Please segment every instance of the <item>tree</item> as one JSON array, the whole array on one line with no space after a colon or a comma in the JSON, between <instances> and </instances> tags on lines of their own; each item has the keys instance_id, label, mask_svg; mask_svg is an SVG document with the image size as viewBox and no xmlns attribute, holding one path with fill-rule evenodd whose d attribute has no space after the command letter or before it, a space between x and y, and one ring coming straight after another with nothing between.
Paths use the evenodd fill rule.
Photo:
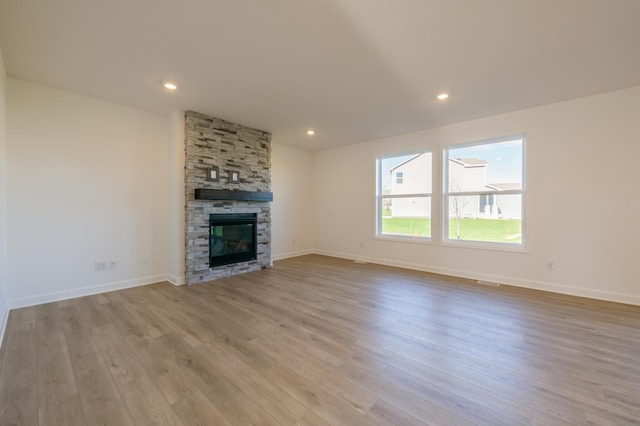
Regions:
<instances>
[{"instance_id":1,"label":"tree","mask_svg":"<svg viewBox=\"0 0 640 426\"><path fill-rule=\"evenodd\" d=\"M463 196L456 196L450 195L453 193L462 192L462 185L458 183L452 176L449 180L449 200L451 208L452 208L456 218L456 236L459 241L460 237L460 221L465 208L467 205L468 201L467 197Z\"/></svg>"}]
</instances>

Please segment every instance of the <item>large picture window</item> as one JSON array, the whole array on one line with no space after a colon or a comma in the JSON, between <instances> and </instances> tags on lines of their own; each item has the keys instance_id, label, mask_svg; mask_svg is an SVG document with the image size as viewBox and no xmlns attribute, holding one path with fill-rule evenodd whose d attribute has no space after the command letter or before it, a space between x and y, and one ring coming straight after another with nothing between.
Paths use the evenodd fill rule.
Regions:
<instances>
[{"instance_id":1,"label":"large picture window","mask_svg":"<svg viewBox=\"0 0 640 426\"><path fill-rule=\"evenodd\" d=\"M432 152L422 152L411 155L394 156L379 158L377 162L378 170L377 199L377 236L425 239L431 239Z\"/></svg>"},{"instance_id":2,"label":"large picture window","mask_svg":"<svg viewBox=\"0 0 640 426\"><path fill-rule=\"evenodd\" d=\"M512 247L523 246L524 222L523 211L525 183L524 162L524 137L519 136L473 143L449 146L444 152L443 160L444 182L443 186L445 217L443 240L450 242L478 242Z\"/></svg>"}]
</instances>

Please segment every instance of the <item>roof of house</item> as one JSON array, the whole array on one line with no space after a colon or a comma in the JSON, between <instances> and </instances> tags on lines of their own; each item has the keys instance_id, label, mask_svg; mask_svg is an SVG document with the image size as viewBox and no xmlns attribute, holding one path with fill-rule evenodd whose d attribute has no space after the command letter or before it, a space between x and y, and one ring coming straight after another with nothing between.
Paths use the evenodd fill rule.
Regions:
<instances>
[{"instance_id":1,"label":"roof of house","mask_svg":"<svg viewBox=\"0 0 640 426\"><path fill-rule=\"evenodd\" d=\"M501 190L505 191L508 190L518 190L522 189L522 183L516 182L512 183L498 183L486 184L487 187L500 191Z\"/></svg>"},{"instance_id":2,"label":"roof of house","mask_svg":"<svg viewBox=\"0 0 640 426\"><path fill-rule=\"evenodd\" d=\"M392 172L396 169L410 162L423 155L424 155L424 153L420 153L420 154L415 155L401 163L391 168L390 167L390 172Z\"/></svg>"},{"instance_id":3,"label":"roof of house","mask_svg":"<svg viewBox=\"0 0 640 426\"><path fill-rule=\"evenodd\" d=\"M453 161L463 165L466 167L478 167L485 166L489 163L487 161L482 159L476 158L456 158L458 159L449 158L450 161Z\"/></svg>"},{"instance_id":4,"label":"roof of house","mask_svg":"<svg viewBox=\"0 0 640 426\"><path fill-rule=\"evenodd\" d=\"M471 158L459 158L455 159L450 157L449 160L455 162L464 166L465 167L483 167L489 164L487 161L482 159L469 157ZM420 153L391 168L389 172L393 172L396 169L401 167L425 154L424 153Z\"/></svg>"}]
</instances>

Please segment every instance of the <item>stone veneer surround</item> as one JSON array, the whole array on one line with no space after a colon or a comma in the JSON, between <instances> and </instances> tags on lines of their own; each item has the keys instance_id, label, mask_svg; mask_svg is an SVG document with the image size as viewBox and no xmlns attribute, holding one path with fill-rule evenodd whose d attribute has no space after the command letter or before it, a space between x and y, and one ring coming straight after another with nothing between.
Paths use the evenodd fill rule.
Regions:
<instances>
[{"instance_id":1,"label":"stone veneer surround","mask_svg":"<svg viewBox=\"0 0 640 426\"><path fill-rule=\"evenodd\" d=\"M185 185L186 207L186 284L198 283L247 272L255 271L271 266L271 206L269 202L257 201L219 200L196 200L194 195L197 188L266 192L271 192L271 134L188 110L185 114ZM209 268L209 215L219 213L256 213L258 222L257 229L257 260ZM219 181L215 182L207 180L207 168L219 167ZM230 182L231 172L239 172L239 182Z\"/></svg>"}]
</instances>

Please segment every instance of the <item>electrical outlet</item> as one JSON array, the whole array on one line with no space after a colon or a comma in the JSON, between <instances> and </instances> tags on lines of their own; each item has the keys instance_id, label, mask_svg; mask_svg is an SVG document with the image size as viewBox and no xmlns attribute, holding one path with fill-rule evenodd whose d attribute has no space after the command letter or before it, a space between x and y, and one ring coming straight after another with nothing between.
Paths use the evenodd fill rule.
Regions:
<instances>
[{"instance_id":1,"label":"electrical outlet","mask_svg":"<svg viewBox=\"0 0 640 426\"><path fill-rule=\"evenodd\" d=\"M95 272L99 272L104 271L107 269L107 265L106 262L95 262L94 264Z\"/></svg>"},{"instance_id":2,"label":"electrical outlet","mask_svg":"<svg viewBox=\"0 0 640 426\"><path fill-rule=\"evenodd\" d=\"M547 261L546 264L546 269L550 271L555 271L556 267L556 266L555 262L549 261Z\"/></svg>"},{"instance_id":3,"label":"electrical outlet","mask_svg":"<svg viewBox=\"0 0 640 426\"><path fill-rule=\"evenodd\" d=\"M115 269L116 269L116 261L110 261L108 265L108 269L112 270Z\"/></svg>"}]
</instances>

